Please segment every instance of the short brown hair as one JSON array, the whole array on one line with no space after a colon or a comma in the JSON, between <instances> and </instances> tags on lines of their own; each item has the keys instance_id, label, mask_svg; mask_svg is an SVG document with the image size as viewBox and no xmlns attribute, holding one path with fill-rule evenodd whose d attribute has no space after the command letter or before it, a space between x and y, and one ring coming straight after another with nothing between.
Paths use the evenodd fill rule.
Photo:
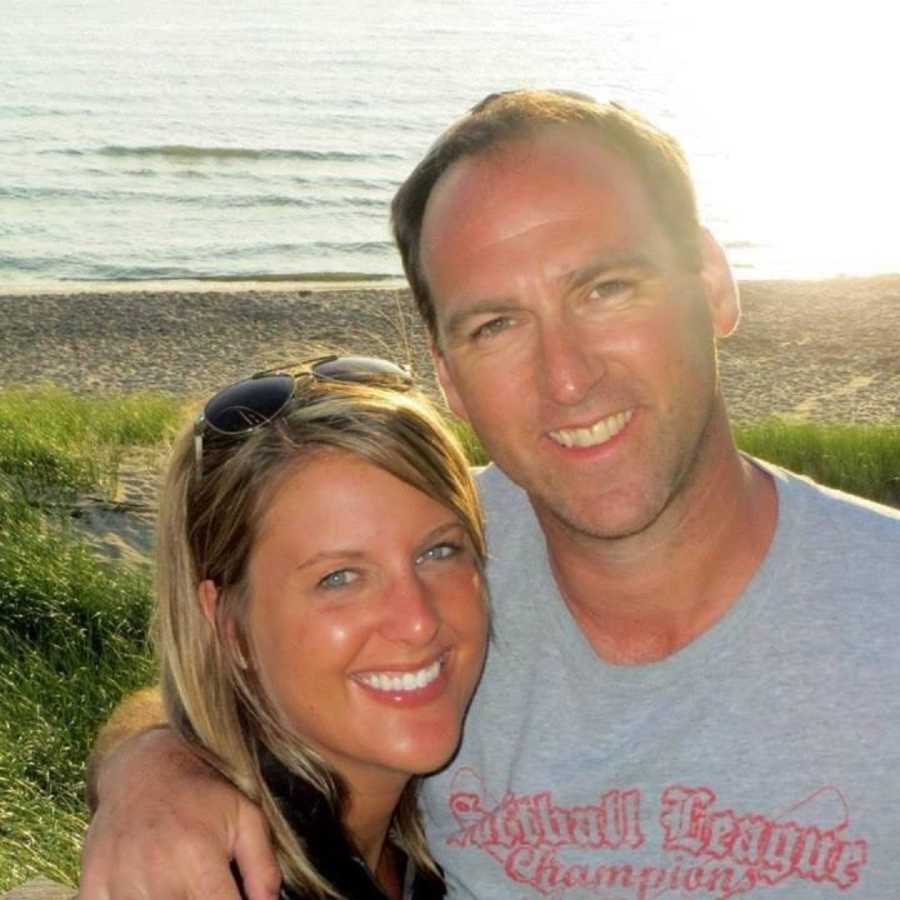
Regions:
<instances>
[{"instance_id":1,"label":"short brown hair","mask_svg":"<svg viewBox=\"0 0 900 900\"><path fill-rule=\"evenodd\" d=\"M637 114L616 103L601 104L587 95L563 91L520 90L489 95L441 135L395 194L391 208L392 229L416 304L433 338L437 337L436 316L432 297L421 264L421 232L427 202L436 183L455 162L528 137L545 128L556 125L583 126L597 133L600 145L628 159L645 188L661 225L667 232L683 263L694 270L700 263L700 229L695 195L685 155L678 141Z\"/></svg>"}]
</instances>

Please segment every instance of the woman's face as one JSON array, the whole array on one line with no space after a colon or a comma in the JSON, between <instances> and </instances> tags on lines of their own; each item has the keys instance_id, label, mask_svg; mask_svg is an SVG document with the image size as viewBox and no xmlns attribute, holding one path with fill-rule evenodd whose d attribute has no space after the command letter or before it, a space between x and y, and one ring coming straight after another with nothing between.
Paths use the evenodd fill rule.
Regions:
<instances>
[{"instance_id":1,"label":"woman's face","mask_svg":"<svg viewBox=\"0 0 900 900\"><path fill-rule=\"evenodd\" d=\"M253 665L263 690L274 702L286 724L358 790L403 785L411 774L436 770L450 758L459 740L463 716L481 671L487 640L487 619L479 570L464 530L451 510L375 466L344 451L327 451L304 462L280 484L262 520L249 565L250 594L246 630Z\"/></svg>"}]
</instances>

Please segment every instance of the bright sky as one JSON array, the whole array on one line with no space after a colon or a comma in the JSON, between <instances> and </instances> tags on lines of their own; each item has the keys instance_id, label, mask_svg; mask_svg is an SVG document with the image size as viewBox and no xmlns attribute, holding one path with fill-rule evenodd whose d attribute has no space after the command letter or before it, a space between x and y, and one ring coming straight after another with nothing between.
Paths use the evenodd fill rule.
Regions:
<instances>
[{"instance_id":1,"label":"bright sky","mask_svg":"<svg viewBox=\"0 0 900 900\"><path fill-rule=\"evenodd\" d=\"M696 24L706 38L697 65L686 80L703 100L696 108L705 129L716 128L722 145L731 148L720 172L710 171L712 186L740 176L748 182L739 194L743 207L737 217L777 245L784 245L805 262L804 268L830 270L830 256L851 253L858 271L900 271L900 240L897 236L896 214L900 198L900 124L895 93L900 85L900 54L897 50L900 16L894 4L866 1L854 3L817 3L765 0L758 3L698 2Z\"/></svg>"}]
</instances>

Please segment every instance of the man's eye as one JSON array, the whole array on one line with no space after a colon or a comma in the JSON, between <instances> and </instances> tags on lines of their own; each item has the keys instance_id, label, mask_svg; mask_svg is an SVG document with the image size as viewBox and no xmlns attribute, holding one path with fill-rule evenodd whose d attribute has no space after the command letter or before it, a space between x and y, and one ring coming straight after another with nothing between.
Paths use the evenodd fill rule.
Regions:
<instances>
[{"instance_id":1,"label":"man's eye","mask_svg":"<svg viewBox=\"0 0 900 900\"><path fill-rule=\"evenodd\" d=\"M511 321L506 317L496 317L481 324L471 332L471 338L477 341L495 336L507 328Z\"/></svg>"},{"instance_id":2,"label":"man's eye","mask_svg":"<svg viewBox=\"0 0 900 900\"><path fill-rule=\"evenodd\" d=\"M319 580L319 586L326 588L336 588L343 587L354 581L359 577L358 573L348 569L340 569L326 575Z\"/></svg>"},{"instance_id":3,"label":"man's eye","mask_svg":"<svg viewBox=\"0 0 900 900\"><path fill-rule=\"evenodd\" d=\"M633 288L633 282L623 279L611 279L595 283L591 288L589 295L589 299L602 300L617 299L629 296Z\"/></svg>"},{"instance_id":4,"label":"man's eye","mask_svg":"<svg viewBox=\"0 0 900 900\"><path fill-rule=\"evenodd\" d=\"M460 553L462 548L459 544L452 542L442 542L426 550L419 558L416 563L445 559L455 556Z\"/></svg>"}]
</instances>

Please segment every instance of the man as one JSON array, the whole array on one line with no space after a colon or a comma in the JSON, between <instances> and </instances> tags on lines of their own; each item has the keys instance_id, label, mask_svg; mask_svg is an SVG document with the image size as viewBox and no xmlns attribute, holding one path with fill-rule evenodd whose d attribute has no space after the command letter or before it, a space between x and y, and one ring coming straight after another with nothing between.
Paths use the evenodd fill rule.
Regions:
<instances>
[{"instance_id":1,"label":"man","mask_svg":"<svg viewBox=\"0 0 900 900\"><path fill-rule=\"evenodd\" d=\"M432 334L436 370L451 408L473 424L495 463L480 478L488 519L496 637L457 759L424 787L422 807L429 840L455 897L646 898L664 896L791 898L856 897L874 900L900 895L900 820L892 806L900 797L900 659L893 638L900 627L900 514L819 488L736 452L717 378L714 341L734 329L739 315L735 288L723 252L699 223L684 157L674 141L625 109L558 92L517 92L491 96L441 137L394 198L394 226L410 285ZM237 859L252 899L270 896L277 879L253 810L197 765L163 731L131 740L104 765L99 783L100 805L88 842L82 897L238 896L227 882L227 859ZM129 861L151 842L159 863Z\"/></svg>"}]
</instances>

